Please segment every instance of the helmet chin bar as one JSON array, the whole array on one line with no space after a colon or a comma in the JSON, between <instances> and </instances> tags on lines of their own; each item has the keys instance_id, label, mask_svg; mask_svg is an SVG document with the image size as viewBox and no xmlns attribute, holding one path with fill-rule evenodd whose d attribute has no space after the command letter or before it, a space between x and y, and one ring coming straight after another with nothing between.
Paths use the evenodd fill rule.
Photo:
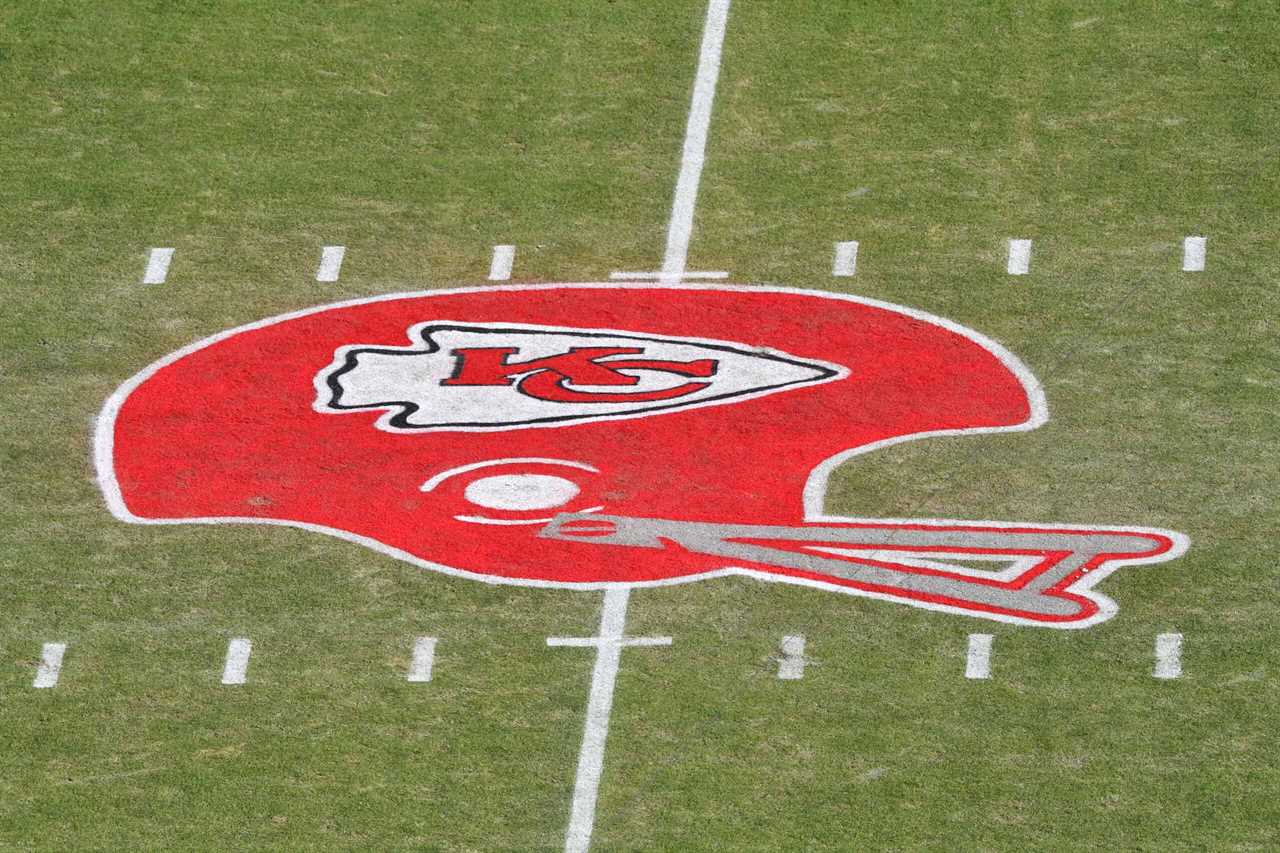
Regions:
<instances>
[{"instance_id":1,"label":"helmet chin bar","mask_svg":"<svg viewBox=\"0 0 1280 853\"><path fill-rule=\"evenodd\" d=\"M962 610L978 616L1003 616L1045 624L1095 621L1100 606L1082 593L1120 561L1146 560L1173 549L1172 540L1155 532L1070 529L1026 525L1003 527L958 523L861 522L846 524L765 525L727 524L568 513L558 515L537 534L548 539L647 549L673 548L724 559L727 565L849 588L849 592L859 592L920 605ZM964 562L994 557L1028 566L1013 575L975 574Z\"/></svg>"}]
</instances>

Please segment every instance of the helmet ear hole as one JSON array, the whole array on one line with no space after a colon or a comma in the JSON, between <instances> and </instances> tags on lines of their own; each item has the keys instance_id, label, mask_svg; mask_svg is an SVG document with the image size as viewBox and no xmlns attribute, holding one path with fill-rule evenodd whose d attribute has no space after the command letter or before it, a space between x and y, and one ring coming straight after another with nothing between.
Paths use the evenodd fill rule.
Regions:
<instances>
[{"instance_id":1,"label":"helmet ear hole","mask_svg":"<svg viewBox=\"0 0 1280 853\"><path fill-rule=\"evenodd\" d=\"M483 477L469 483L464 490L464 496L468 502L488 509L510 511L544 510L562 506L568 503L580 493L580 488L573 481L558 476L538 474L500 474Z\"/></svg>"}]
</instances>

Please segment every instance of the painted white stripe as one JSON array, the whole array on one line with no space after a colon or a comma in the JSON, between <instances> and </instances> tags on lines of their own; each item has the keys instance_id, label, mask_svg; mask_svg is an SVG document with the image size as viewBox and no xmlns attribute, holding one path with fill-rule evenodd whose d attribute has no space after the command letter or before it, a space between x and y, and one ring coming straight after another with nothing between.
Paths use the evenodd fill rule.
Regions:
<instances>
[{"instance_id":1,"label":"painted white stripe","mask_svg":"<svg viewBox=\"0 0 1280 853\"><path fill-rule=\"evenodd\" d=\"M515 252L515 245L495 245L493 249L491 265L488 279L492 281L501 281L510 279L513 267Z\"/></svg>"},{"instance_id":2,"label":"painted white stripe","mask_svg":"<svg viewBox=\"0 0 1280 853\"><path fill-rule=\"evenodd\" d=\"M66 643L45 643L42 648L41 660L39 664L32 684L33 688L44 689L53 688L58 682L66 647Z\"/></svg>"},{"instance_id":3,"label":"painted white stripe","mask_svg":"<svg viewBox=\"0 0 1280 853\"><path fill-rule=\"evenodd\" d=\"M598 636L589 638L555 637L547 638L548 646L594 646L597 650L588 703L565 844L565 853L585 853L589 849L613 698L621 652L624 646L654 646L671 644L671 637L624 638L625 620L630 591L626 585L605 589Z\"/></svg>"},{"instance_id":4,"label":"painted white stripe","mask_svg":"<svg viewBox=\"0 0 1280 853\"><path fill-rule=\"evenodd\" d=\"M1201 271L1205 270L1206 246L1207 238L1200 236L1189 236L1184 239L1183 250L1184 248L1182 271Z\"/></svg>"},{"instance_id":5,"label":"painted white stripe","mask_svg":"<svg viewBox=\"0 0 1280 853\"><path fill-rule=\"evenodd\" d=\"M167 274L175 249L171 248L153 248L150 253L143 280L143 284L157 284L162 283L166 280Z\"/></svg>"},{"instance_id":6,"label":"painted white stripe","mask_svg":"<svg viewBox=\"0 0 1280 853\"><path fill-rule=\"evenodd\" d=\"M416 638L411 665L406 679L410 682L429 682L431 678L437 638L424 636Z\"/></svg>"},{"instance_id":7,"label":"painted white stripe","mask_svg":"<svg viewBox=\"0 0 1280 853\"><path fill-rule=\"evenodd\" d=\"M1155 654L1156 660L1153 676L1158 679L1176 679L1182 674L1181 656L1183 636L1179 633L1166 633L1157 635L1155 642Z\"/></svg>"},{"instance_id":8,"label":"painted white stripe","mask_svg":"<svg viewBox=\"0 0 1280 853\"><path fill-rule=\"evenodd\" d=\"M798 680L802 678L807 661L804 657L805 645L805 637L801 635L787 635L782 638L781 649L783 655L779 662L777 678L783 680Z\"/></svg>"},{"instance_id":9,"label":"painted white stripe","mask_svg":"<svg viewBox=\"0 0 1280 853\"><path fill-rule=\"evenodd\" d=\"M850 277L855 275L858 247L858 241L849 241L835 243L835 253L832 271L833 277Z\"/></svg>"},{"instance_id":10,"label":"painted white stripe","mask_svg":"<svg viewBox=\"0 0 1280 853\"><path fill-rule=\"evenodd\" d=\"M1027 275L1029 271L1031 257L1032 241L1028 239L1009 239L1008 252L1007 272L1011 275Z\"/></svg>"},{"instance_id":11,"label":"painted white stripe","mask_svg":"<svg viewBox=\"0 0 1280 853\"><path fill-rule=\"evenodd\" d=\"M989 634L970 634L968 640L968 647L965 676L968 679L990 679L990 660L993 636Z\"/></svg>"},{"instance_id":12,"label":"painted white stripe","mask_svg":"<svg viewBox=\"0 0 1280 853\"><path fill-rule=\"evenodd\" d=\"M616 271L610 273L610 280L619 281L626 281L661 280L665 274L660 271ZM729 278L729 271L686 271L681 276L682 280L720 280Z\"/></svg>"},{"instance_id":13,"label":"painted white stripe","mask_svg":"<svg viewBox=\"0 0 1280 853\"><path fill-rule=\"evenodd\" d=\"M342 263L345 253L345 246L325 246L322 251L321 261L315 277L317 282L333 282L338 280Z\"/></svg>"},{"instance_id":14,"label":"painted white stripe","mask_svg":"<svg viewBox=\"0 0 1280 853\"><path fill-rule=\"evenodd\" d=\"M720 66L722 48L731 0L710 0L707 12L678 178L673 203L660 282L671 284L681 282L685 271L700 178L704 163L707 137Z\"/></svg>"},{"instance_id":15,"label":"painted white stripe","mask_svg":"<svg viewBox=\"0 0 1280 853\"><path fill-rule=\"evenodd\" d=\"M222 679L222 685L237 685L244 684L252 648L250 639L236 638L229 641Z\"/></svg>"}]
</instances>

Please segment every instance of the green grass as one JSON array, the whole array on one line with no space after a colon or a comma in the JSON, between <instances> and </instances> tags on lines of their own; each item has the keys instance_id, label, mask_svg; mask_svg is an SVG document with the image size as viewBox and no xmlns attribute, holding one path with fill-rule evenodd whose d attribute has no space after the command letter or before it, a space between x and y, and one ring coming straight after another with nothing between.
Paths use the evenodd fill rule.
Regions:
<instances>
[{"instance_id":1,"label":"green grass","mask_svg":"<svg viewBox=\"0 0 1280 853\"><path fill-rule=\"evenodd\" d=\"M1280 845L1280 781L1273 736L1280 719L1274 481L1279 466L1280 281L1280 13L1258 3L740 3L731 14L691 257L693 269L732 269L737 280L856 292L942 314L998 339L1025 360L1047 388L1052 421L1035 433L915 442L857 459L834 477L827 510L856 516L984 518L1167 526L1190 534L1193 549L1178 562L1121 571L1103 583L1121 614L1085 633L1015 628L802 589L730 579L634 593L628 633L673 635L673 647L624 652L595 834L597 850L774 850L1273 849ZM127 527L105 512L88 459L92 418L115 386L157 357L223 328L342 297L481 283L493 243L517 243L517 280L596 280L616 269L653 269L661 257L704 8L703 2L382 3L43 2L0 8L0 286L7 314L0 358L0 847L18 849L558 849L562 843L590 673L589 651L545 648L545 636L593 632L600 595L487 587L418 570L354 545L286 528ZM1185 677L1165 684L1150 678L1152 637L1171 629L1186 634ZM782 634L801 632L815 661L801 682L777 682L770 659ZM962 679L965 633L996 633L993 681ZM403 674L414 634L442 637L432 683L406 685ZM230 636L255 639L248 686L217 684ZM29 688L41 642L70 643L58 689ZM1007 237L1034 238L1032 276L1012 280L1002 271ZM178 248L167 284L139 285L149 247ZM862 242L856 278L829 278L832 241ZM1209 235L1208 271L1178 272L1182 236ZM323 244L349 247L338 285L312 280Z\"/></svg>"}]
</instances>

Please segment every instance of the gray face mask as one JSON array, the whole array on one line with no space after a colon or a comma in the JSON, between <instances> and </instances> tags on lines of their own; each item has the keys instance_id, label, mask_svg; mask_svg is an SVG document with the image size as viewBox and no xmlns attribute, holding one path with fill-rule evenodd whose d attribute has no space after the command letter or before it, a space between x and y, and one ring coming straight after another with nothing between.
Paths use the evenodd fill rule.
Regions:
<instances>
[{"instance_id":1,"label":"gray face mask","mask_svg":"<svg viewBox=\"0 0 1280 853\"><path fill-rule=\"evenodd\" d=\"M873 521L844 525L818 523L795 526L704 523L588 514L559 514L537 534L542 538L625 547L659 549L674 546L696 554L724 558L726 567L739 566L759 571L793 570L827 577L835 584L875 590L892 597L960 608L979 614L994 611L1017 611L1052 622L1078 619L1087 606L1077 596L1069 597L1053 590L1073 575L1099 569L1111 558L1137 558L1166 549L1163 542L1137 532L1010 528ZM975 571L965 564L983 559L1003 561L1014 568L1002 573Z\"/></svg>"}]
</instances>

